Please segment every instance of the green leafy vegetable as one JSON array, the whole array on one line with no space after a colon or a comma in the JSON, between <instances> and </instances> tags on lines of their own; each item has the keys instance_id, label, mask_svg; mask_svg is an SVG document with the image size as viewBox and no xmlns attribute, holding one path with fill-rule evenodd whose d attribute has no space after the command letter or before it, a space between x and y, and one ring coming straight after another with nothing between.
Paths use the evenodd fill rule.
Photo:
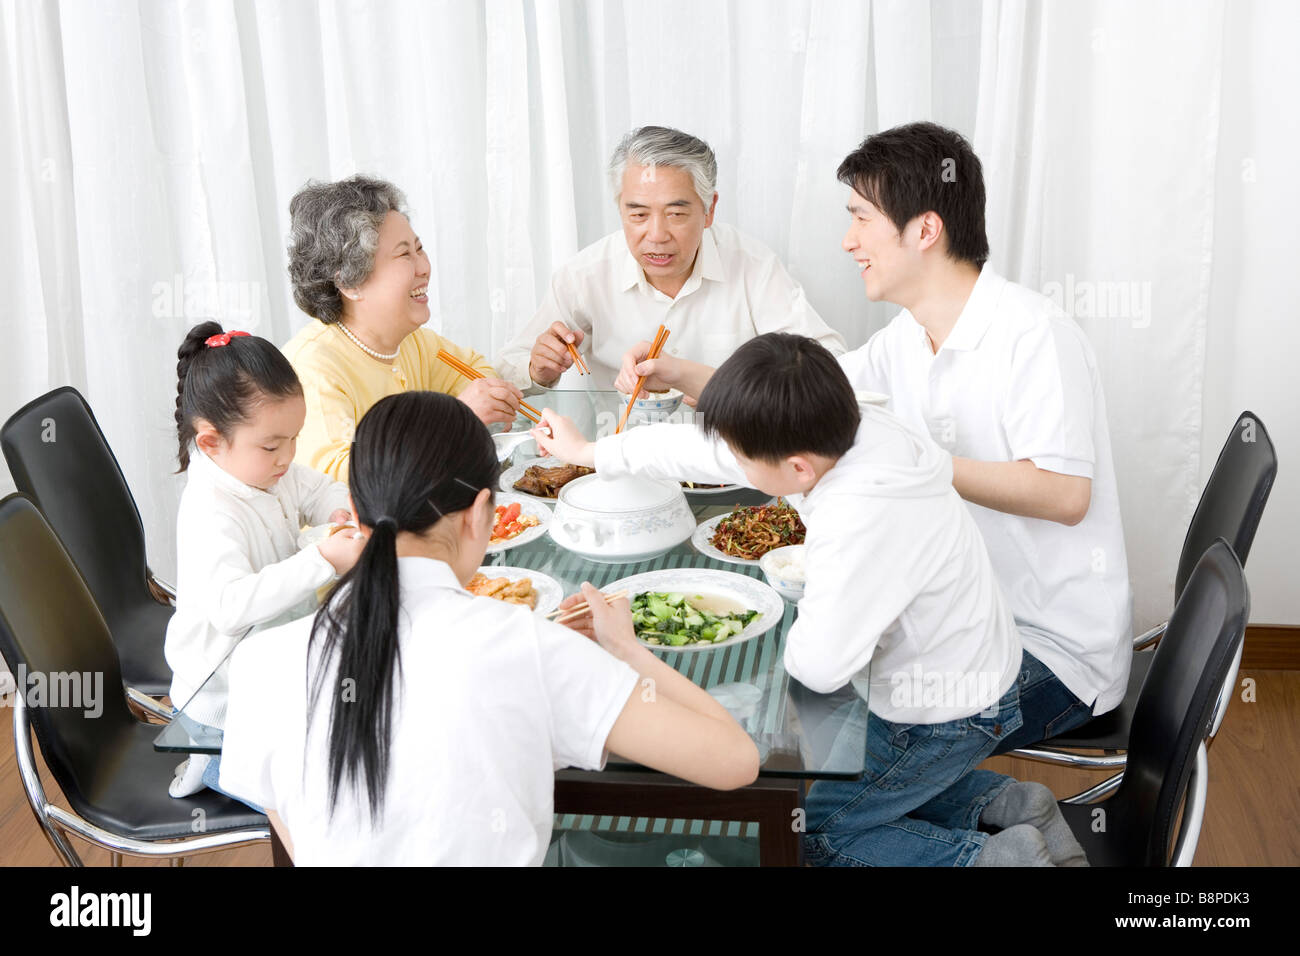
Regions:
<instances>
[{"instance_id":1,"label":"green leafy vegetable","mask_svg":"<svg viewBox=\"0 0 1300 956\"><path fill-rule=\"evenodd\" d=\"M749 623L759 616L759 611L749 610L718 615L692 606L687 595L680 593L664 593L646 592L635 596L631 604L632 615L636 636L649 644L675 647L699 643L719 643L742 632ZM703 596L693 595L694 600L701 601Z\"/></svg>"}]
</instances>

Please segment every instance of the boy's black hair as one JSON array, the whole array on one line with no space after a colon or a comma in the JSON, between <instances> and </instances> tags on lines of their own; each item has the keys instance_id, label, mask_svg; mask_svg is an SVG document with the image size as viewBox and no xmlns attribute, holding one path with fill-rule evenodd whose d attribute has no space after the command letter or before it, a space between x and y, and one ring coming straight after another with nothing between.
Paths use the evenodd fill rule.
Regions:
<instances>
[{"instance_id":1,"label":"boy's black hair","mask_svg":"<svg viewBox=\"0 0 1300 956\"><path fill-rule=\"evenodd\" d=\"M985 229L985 191L981 163L967 140L957 132L927 121L901 125L869 137L844 159L837 171L838 180L851 187L888 217L900 233L916 217L933 210L943 220L948 257L981 267L988 258L989 247Z\"/></svg>"},{"instance_id":2,"label":"boy's black hair","mask_svg":"<svg viewBox=\"0 0 1300 956\"><path fill-rule=\"evenodd\" d=\"M175 418L179 443L178 456L181 471L188 469L190 445L196 438L195 421L206 420L227 440L233 428L248 421L255 403L266 398L280 399L303 394L301 384L292 366L282 352L266 339L249 335L232 336L227 344L215 348L206 346L207 339L224 331L216 321L206 321L192 327L178 350L177 374L178 378Z\"/></svg>"},{"instance_id":3,"label":"boy's black hair","mask_svg":"<svg viewBox=\"0 0 1300 956\"><path fill-rule=\"evenodd\" d=\"M745 343L715 372L698 399L697 409L706 433L719 436L744 457L774 464L791 455L812 453L838 459L852 447L861 417L854 392L838 361L817 340L788 333L767 333Z\"/></svg>"}]
</instances>

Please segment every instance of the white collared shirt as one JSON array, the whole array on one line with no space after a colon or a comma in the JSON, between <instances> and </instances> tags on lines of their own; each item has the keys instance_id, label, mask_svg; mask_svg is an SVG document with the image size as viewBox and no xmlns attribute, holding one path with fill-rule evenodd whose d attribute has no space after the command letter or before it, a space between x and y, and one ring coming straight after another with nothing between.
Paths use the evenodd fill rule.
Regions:
<instances>
[{"instance_id":1,"label":"white collared shirt","mask_svg":"<svg viewBox=\"0 0 1300 956\"><path fill-rule=\"evenodd\" d=\"M344 785L331 820L328 799L328 729L338 662L332 661L308 731L308 646L310 618L250 637L235 651L220 774L222 788L277 812L290 832L297 865L540 865L548 848L553 822L554 770L566 767L603 769L607 737L638 683L638 673L585 637L520 607L466 593L447 564L424 557L399 557L399 660L391 722L391 746L382 820L372 825L367 804Z\"/></svg>"},{"instance_id":2,"label":"white collared shirt","mask_svg":"<svg viewBox=\"0 0 1300 956\"><path fill-rule=\"evenodd\" d=\"M926 331L905 309L863 346L839 360L855 388L889 393L892 411L930 434L951 455L985 461L1031 460L1040 469L1091 479L1091 504L1083 521L1072 527L1048 520L1016 516L968 503L1021 631L1025 649L1046 664L1073 694L1103 714L1124 699L1131 656L1131 598L1121 519L1102 389L1094 353L1082 330L1046 297L1006 280L985 265L959 318L937 353L932 352Z\"/></svg>"},{"instance_id":3,"label":"white collared shirt","mask_svg":"<svg viewBox=\"0 0 1300 956\"><path fill-rule=\"evenodd\" d=\"M618 375L624 354L639 341L652 341L661 323L671 331L664 353L718 367L741 345L760 334L781 331L816 338L836 356L845 352L845 341L811 308L802 289L770 249L728 225L717 223L704 230L691 275L674 299L654 288L629 250L621 229L592 244L554 272L550 290L537 313L502 350L493 365L501 376L523 389L533 385L528 372L530 352L537 337L556 320L583 331L586 338L580 350L592 374L591 387L609 389ZM572 368L564 376L577 377Z\"/></svg>"},{"instance_id":4,"label":"white collared shirt","mask_svg":"<svg viewBox=\"0 0 1300 956\"><path fill-rule=\"evenodd\" d=\"M952 485L951 456L883 408L865 408L854 446L825 473L808 495L789 497L806 524L806 590L786 639L783 663L790 674L814 691L828 693L852 682L873 713L886 720L908 724L935 724L972 716L995 704L1016 679L1021 663L1021 642L975 524ZM596 473L611 478L627 474L715 483L746 482L745 474L723 441L708 439L696 425L661 424L634 428L596 442Z\"/></svg>"},{"instance_id":5,"label":"white collared shirt","mask_svg":"<svg viewBox=\"0 0 1300 956\"><path fill-rule=\"evenodd\" d=\"M268 492L248 485L221 468L191 444L187 481L178 507L176 609L168 626L163 652L174 674L169 696L174 706L202 722L220 728L225 715L228 654L249 628L274 625L314 611L317 589L334 579L335 571L316 545L300 550L297 540L303 524L325 524L334 511L349 508L347 486L295 462Z\"/></svg>"}]
</instances>

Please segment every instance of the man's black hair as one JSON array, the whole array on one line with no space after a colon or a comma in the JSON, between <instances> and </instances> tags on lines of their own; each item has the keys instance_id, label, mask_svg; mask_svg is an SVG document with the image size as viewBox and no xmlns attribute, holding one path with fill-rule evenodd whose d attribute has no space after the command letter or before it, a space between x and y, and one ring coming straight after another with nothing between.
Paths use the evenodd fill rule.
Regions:
<instances>
[{"instance_id":1,"label":"man's black hair","mask_svg":"<svg viewBox=\"0 0 1300 956\"><path fill-rule=\"evenodd\" d=\"M948 257L982 267L990 252L984 224L986 196L980 161L965 138L957 132L927 121L899 126L866 138L839 166L836 176L887 216L900 233L916 217L933 210L943 220Z\"/></svg>"}]
</instances>

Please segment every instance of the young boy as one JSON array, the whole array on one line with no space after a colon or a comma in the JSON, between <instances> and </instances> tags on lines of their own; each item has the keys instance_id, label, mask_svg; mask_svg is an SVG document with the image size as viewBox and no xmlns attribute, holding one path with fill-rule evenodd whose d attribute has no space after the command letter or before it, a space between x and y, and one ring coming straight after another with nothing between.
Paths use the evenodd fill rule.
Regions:
<instances>
[{"instance_id":1,"label":"young boy","mask_svg":"<svg viewBox=\"0 0 1300 956\"><path fill-rule=\"evenodd\" d=\"M783 653L787 672L814 691L830 692L852 682L867 702L867 772L859 782L818 782L808 791L806 851L813 863L858 865L1048 865L1081 862L1081 854L1047 789L974 769L1001 740L1021 727L1016 679L1022 657L1019 638L974 522L953 488L950 456L882 408L859 411L852 388L831 353L812 339L772 332L745 343L716 371L698 399L703 425L644 426L591 444L568 421L548 410L534 436L545 453L594 468L606 478L629 474L715 483L738 482L790 499L805 521L807 586Z\"/></svg>"},{"instance_id":2,"label":"young boy","mask_svg":"<svg viewBox=\"0 0 1300 956\"><path fill-rule=\"evenodd\" d=\"M849 189L850 224L842 244L858 265L868 300L896 302L904 310L863 346L840 360L853 387L887 393L897 416L929 433L952 456L953 484L975 518L1026 649L1020 681L1023 728L1000 743L996 753L1041 741L1116 707L1125 695L1131 658L1131 595L1104 401L1095 357L1081 329L1045 296L1009 282L989 268L984 219L985 193L980 161L962 135L931 123L913 123L870 136L842 162L836 174Z\"/></svg>"}]
</instances>

